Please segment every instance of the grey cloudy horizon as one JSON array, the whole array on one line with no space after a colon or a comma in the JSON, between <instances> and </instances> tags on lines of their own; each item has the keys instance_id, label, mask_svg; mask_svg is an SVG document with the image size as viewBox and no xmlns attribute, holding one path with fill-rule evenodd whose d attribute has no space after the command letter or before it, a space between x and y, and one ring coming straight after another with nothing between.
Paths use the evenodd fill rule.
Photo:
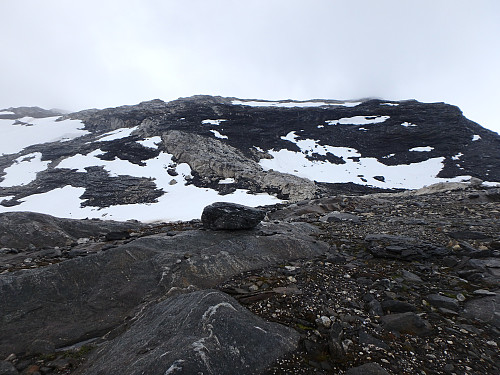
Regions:
<instances>
[{"instance_id":1,"label":"grey cloudy horizon","mask_svg":"<svg viewBox=\"0 0 500 375\"><path fill-rule=\"evenodd\" d=\"M375 97L391 100L416 99L425 102L445 102L459 106L467 117L487 128L499 132L498 105L500 101L500 2L495 0L378 0L301 0L120 0L45 0L0 0L0 108L31 106L75 110L120 106L158 98L166 101L198 94L274 100L281 99L353 99Z\"/></svg>"}]
</instances>

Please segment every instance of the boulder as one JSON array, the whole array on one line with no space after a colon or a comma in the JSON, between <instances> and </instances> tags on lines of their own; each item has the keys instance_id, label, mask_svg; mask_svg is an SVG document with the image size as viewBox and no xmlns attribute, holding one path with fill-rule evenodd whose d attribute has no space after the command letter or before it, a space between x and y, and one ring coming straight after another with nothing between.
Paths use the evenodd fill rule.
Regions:
<instances>
[{"instance_id":1,"label":"boulder","mask_svg":"<svg viewBox=\"0 0 500 375\"><path fill-rule=\"evenodd\" d=\"M463 314L466 317L474 320L479 323L483 324L488 323L500 330L500 293L495 296L472 299L466 302Z\"/></svg>"},{"instance_id":2,"label":"boulder","mask_svg":"<svg viewBox=\"0 0 500 375\"><path fill-rule=\"evenodd\" d=\"M201 218L204 227L213 230L228 230L251 229L258 225L265 216L265 212L258 209L238 204L225 202L216 202L204 208Z\"/></svg>"},{"instance_id":3,"label":"boulder","mask_svg":"<svg viewBox=\"0 0 500 375\"><path fill-rule=\"evenodd\" d=\"M251 313L232 298L221 292L213 290L206 290L181 295L165 300L149 308L125 333L98 349L76 373L90 375L118 373L135 375L144 374L156 375L171 374L252 374L259 373L278 358L297 347L299 335L296 331L276 323L267 322Z\"/></svg>"},{"instance_id":4,"label":"boulder","mask_svg":"<svg viewBox=\"0 0 500 375\"><path fill-rule=\"evenodd\" d=\"M431 325L426 321L416 314L412 312L405 312L407 313L392 314L381 317L382 324L385 329L389 331L393 331L397 332L421 336L431 333L432 329Z\"/></svg>"},{"instance_id":5,"label":"boulder","mask_svg":"<svg viewBox=\"0 0 500 375\"><path fill-rule=\"evenodd\" d=\"M454 298L452 298L444 296L437 294L430 294L425 297L426 300L433 306L439 308L444 308L453 311L457 312L459 309L459 301Z\"/></svg>"}]
</instances>

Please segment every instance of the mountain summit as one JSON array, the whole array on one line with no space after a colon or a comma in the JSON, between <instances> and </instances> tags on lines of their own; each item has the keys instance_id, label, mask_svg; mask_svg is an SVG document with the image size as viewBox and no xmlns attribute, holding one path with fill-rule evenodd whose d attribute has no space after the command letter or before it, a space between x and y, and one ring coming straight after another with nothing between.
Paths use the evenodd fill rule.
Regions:
<instances>
[{"instance_id":1,"label":"mountain summit","mask_svg":"<svg viewBox=\"0 0 500 375\"><path fill-rule=\"evenodd\" d=\"M0 126L3 134L0 152L0 212L32 211L70 218L111 218L120 220L135 219L143 221L166 220L187 220L199 217L204 206L222 200L253 206L308 199L328 195L335 191L357 192L396 189L415 189L438 182L462 181L473 177L490 182L500 182L500 136L465 118L457 107L442 103L421 103L413 100L397 102L371 99L359 101L317 100L303 101L272 101L203 96L194 96L167 102L153 100L136 105L64 114L35 107L11 108L0 111Z\"/></svg>"}]
</instances>

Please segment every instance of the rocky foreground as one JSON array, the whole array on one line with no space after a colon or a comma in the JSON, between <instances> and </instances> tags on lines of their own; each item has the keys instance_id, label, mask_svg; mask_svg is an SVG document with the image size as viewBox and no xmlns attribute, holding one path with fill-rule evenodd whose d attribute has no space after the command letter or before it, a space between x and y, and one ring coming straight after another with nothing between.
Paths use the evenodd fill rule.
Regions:
<instances>
[{"instance_id":1,"label":"rocky foreground","mask_svg":"<svg viewBox=\"0 0 500 375\"><path fill-rule=\"evenodd\" d=\"M147 225L137 222L105 222L97 220L63 220L40 214L14 213L0 215L0 322L0 374L197 374L496 374L500 372L498 351L500 324L500 189L473 184L444 184L409 192L335 196L268 208L266 218L256 228L243 230L207 230L200 221Z\"/></svg>"}]
</instances>

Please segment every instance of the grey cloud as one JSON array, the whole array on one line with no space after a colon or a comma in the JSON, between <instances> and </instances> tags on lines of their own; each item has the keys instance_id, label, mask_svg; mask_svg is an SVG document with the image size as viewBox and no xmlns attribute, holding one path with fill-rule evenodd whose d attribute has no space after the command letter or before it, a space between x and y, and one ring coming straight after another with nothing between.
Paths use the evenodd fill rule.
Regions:
<instances>
[{"instance_id":1,"label":"grey cloud","mask_svg":"<svg viewBox=\"0 0 500 375\"><path fill-rule=\"evenodd\" d=\"M496 48L500 27L496 17L500 12L500 2L493 0L437 0L404 1L266 0L233 1L229 0L142 0L102 1L18 0L0 2L0 48L2 55L0 62L0 107L16 105L38 105L46 107L65 107L71 110L129 104L158 97L165 100L201 93L256 98L332 98L343 99L373 96L394 99L415 98L424 101L445 101L460 106L469 118L499 132L500 124L494 109L499 100L500 72L500 50Z\"/></svg>"}]
</instances>

